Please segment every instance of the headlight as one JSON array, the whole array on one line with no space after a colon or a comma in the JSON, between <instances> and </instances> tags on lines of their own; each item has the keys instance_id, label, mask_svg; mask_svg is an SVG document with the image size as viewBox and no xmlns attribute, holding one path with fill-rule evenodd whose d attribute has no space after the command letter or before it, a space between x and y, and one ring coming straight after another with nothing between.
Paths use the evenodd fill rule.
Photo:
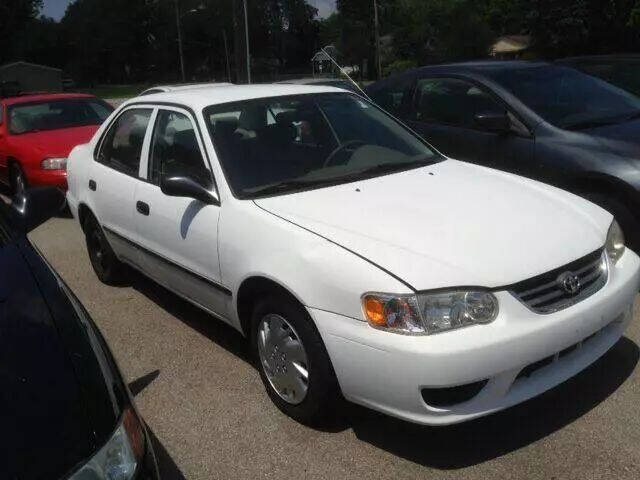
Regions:
<instances>
[{"instance_id":1,"label":"headlight","mask_svg":"<svg viewBox=\"0 0 640 480\"><path fill-rule=\"evenodd\" d=\"M66 170L67 158L48 158L43 160L41 164L42 169L47 170Z\"/></svg>"},{"instance_id":2,"label":"headlight","mask_svg":"<svg viewBox=\"0 0 640 480\"><path fill-rule=\"evenodd\" d=\"M110 439L89 461L70 477L70 480L129 480L133 478L138 464L141 460L144 449L144 438L141 426L134 413L129 409L124 412L122 421Z\"/></svg>"},{"instance_id":3,"label":"headlight","mask_svg":"<svg viewBox=\"0 0 640 480\"><path fill-rule=\"evenodd\" d=\"M476 324L484 324L492 322L497 316L499 308L497 299L492 293L483 291L448 291L440 293L424 293L416 295L398 295L371 293L363 295L363 309L369 324L376 328L404 334L432 334Z\"/></svg>"},{"instance_id":4,"label":"headlight","mask_svg":"<svg viewBox=\"0 0 640 480\"><path fill-rule=\"evenodd\" d=\"M608 231L605 249L609 258L614 265L623 254L625 249L625 241L623 232L618 223L614 219Z\"/></svg>"}]
</instances>

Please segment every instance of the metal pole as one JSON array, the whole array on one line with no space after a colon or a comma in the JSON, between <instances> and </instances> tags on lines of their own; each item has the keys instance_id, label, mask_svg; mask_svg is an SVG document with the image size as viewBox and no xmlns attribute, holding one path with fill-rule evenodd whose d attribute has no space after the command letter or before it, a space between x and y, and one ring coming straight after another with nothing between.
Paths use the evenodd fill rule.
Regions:
<instances>
[{"instance_id":1,"label":"metal pole","mask_svg":"<svg viewBox=\"0 0 640 480\"><path fill-rule=\"evenodd\" d=\"M228 82L231 82L230 70L229 55L227 41L226 31L227 30L223 29L223 36L225 52L226 62L226 66L227 76Z\"/></svg>"},{"instance_id":2,"label":"metal pole","mask_svg":"<svg viewBox=\"0 0 640 480\"><path fill-rule=\"evenodd\" d=\"M377 75L379 80L381 77L381 68L380 49L379 26L378 17L378 13L377 0L373 0L374 13L375 31L376 53L376 59Z\"/></svg>"},{"instance_id":3,"label":"metal pole","mask_svg":"<svg viewBox=\"0 0 640 480\"><path fill-rule=\"evenodd\" d=\"M247 83L251 84L250 60L249 34L248 23L247 0L243 0L244 6L245 33L246 51L246 56L247 78Z\"/></svg>"},{"instance_id":4,"label":"metal pole","mask_svg":"<svg viewBox=\"0 0 640 480\"><path fill-rule=\"evenodd\" d=\"M180 64L182 81L185 82L186 78L183 53L182 39L179 10L178 0L174 0L177 32Z\"/></svg>"}]
</instances>

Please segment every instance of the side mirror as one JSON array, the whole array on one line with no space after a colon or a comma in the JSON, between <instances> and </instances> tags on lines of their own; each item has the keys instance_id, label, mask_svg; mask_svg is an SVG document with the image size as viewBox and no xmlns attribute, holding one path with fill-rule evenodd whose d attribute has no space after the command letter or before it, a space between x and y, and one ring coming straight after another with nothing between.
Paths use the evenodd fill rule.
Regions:
<instances>
[{"instance_id":1,"label":"side mirror","mask_svg":"<svg viewBox=\"0 0 640 480\"><path fill-rule=\"evenodd\" d=\"M479 113L474 116L474 123L484 129L492 132L501 133L506 133L511 131L512 124L510 118L506 112L502 113L496 112L487 112L483 113Z\"/></svg>"},{"instance_id":2,"label":"side mirror","mask_svg":"<svg viewBox=\"0 0 640 480\"><path fill-rule=\"evenodd\" d=\"M43 187L41 188L31 188L15 196L12 203L12 207L13 216L17 226L25 233L28 233L59 213L61 211L65 201L65 195L61 190L51 187Z\"/></svg>"},{"instance_id":3,"label":"side mirror","mask_svg":"<svg viewBox=\"0 0 640 480\"><path fill-rule=\"evenodd\" d=\"M209 205L214 204L218 204L219 200L216 193L208 190L204 187L190 178L186 177L180 177L176 176L172 177L166 177L162 176L160 183L161 190L165 195L179 197L186 197L195 199Z\"/></svg>"}]
</instances>

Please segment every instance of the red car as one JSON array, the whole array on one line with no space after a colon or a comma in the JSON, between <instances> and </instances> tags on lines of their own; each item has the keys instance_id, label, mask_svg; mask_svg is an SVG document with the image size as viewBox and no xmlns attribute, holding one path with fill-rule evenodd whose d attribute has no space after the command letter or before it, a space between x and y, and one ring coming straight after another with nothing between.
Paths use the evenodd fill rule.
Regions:
<instances>
[{"instance_id":1,"label":"red car","mask_svg":"<svg viewBox=\"0 0 640 480\"><path fill-rule=\"evenodd\" d=\"M67 190L66 158L75 146L89 141L97 129L113 110L111 106L94 96L82 94L39 94L0 99L0 181L8 185L13 193L19 192L28 186L53 186Z\"/></svg>"}]
</instances>

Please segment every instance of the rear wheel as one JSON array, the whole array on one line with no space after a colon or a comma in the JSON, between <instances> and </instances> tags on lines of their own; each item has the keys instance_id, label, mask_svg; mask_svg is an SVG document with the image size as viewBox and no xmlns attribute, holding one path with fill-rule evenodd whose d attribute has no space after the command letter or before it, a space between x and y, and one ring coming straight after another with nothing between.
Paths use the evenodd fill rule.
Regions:
<instances>
[{"instance_id":1,"label":"rear wheel","mask_svg":"<svg viewBox=\"0 0 640 480\"><path fill-rule=\"evenodd\" d=\"M10 169L10 181L11 191L12 195L16 196L22 194L28 187L26 178L23 171L19 164L16 163L12 163Z\"/></svg>"},{"instance_id":2,"label":"rear wheel","mask_svg":"<svg viewBox=\"0 0 640 480\"><path fill-rule=\"evenodd\" d=\"M98 223L94 217L89 215L85 221L84 228L88 253L93 268L100 281L109 285L117 285L124 282L126 270L124 265L117 258Z\"/></svg>"},{"instance_id":3,"label":"rear wheel","mask_svg":"<svg viewBox=\"0 0 640 480\"><path fill-rule=\"evenodd\" d=\"M274 294L267 294L258 301L253 311L251 332L253 349L258 362L259 373L270 398L283 413L302 423L309 424L319 424L331 419L340 396L338 384L328 354L320 336L306 310L298 303L284 295Z\"/></svg>"}]
</instances>

